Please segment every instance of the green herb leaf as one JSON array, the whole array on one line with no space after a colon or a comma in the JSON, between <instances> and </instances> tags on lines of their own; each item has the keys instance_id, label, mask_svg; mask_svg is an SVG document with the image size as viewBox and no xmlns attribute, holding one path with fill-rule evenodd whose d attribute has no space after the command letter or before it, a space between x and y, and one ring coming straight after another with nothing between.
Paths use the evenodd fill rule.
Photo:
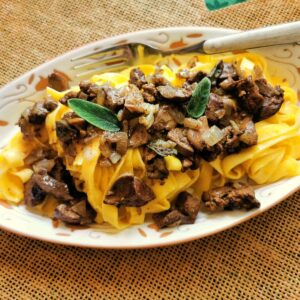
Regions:
<instances>
[{"instance_id":1,"label":"green herb leaf","mask_svg":"<svg viewBox=\"0 0 300 300\"><path fill-rule=\"evenodd\" d=\"M105 107L82 99L73 98L68 101L69 106L77 115L96 127L108 131L119 131L120 129L119 122L116 115L112 111Z\"/></svg>"},{"instance_id":2,"label":"green herb leaf","mask_svg":"<svg viewBox=\"0 0 300 300\"><path fill-rule=\"evenodd\" d=\"M175 143L171 141L166 141L162 140L158 139L160 140L153 141L147 145L147 147L155 152L159 155L163 157L171 155L177 155L177 150L175 149L176 143Z\"/></svg>"},{"instance_id":3,"label":"green herb leaf","mask_svg":"<svg viewBox=\"0 0 300 300\"><path fill-rule=\"evenodd\" d=\"M206 77L205 76L198 84L196 88L193 92L192 96L187 106L187 111L189 115L193 118L198 118L203 115L204 112L208 102L211 88L211 81Z\"/></svg>"},{"instance_id":4,"label":"green herb leaf","mask_svg":"<svg viewBox=\"0 0 300 300\"><path fill-rule=\"evenodd\" d=\"M219 61L208 76L210 80L212 85L216 85L217 81L218 77L219 78L223 71L224 65L223 61L221 61L223 60Z\"/></svg>"}]
</instances>

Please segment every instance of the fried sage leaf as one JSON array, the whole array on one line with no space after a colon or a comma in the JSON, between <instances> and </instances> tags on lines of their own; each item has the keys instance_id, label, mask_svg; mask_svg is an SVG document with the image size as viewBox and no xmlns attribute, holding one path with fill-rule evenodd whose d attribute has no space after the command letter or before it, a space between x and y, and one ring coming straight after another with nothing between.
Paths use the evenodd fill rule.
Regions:
<instances>
[{"instance_id":1,"label":"fried sage leaf","mask_svg":"<svg viewBox=\"0 0 300 300\"><path fill-rule=\"evenodd\" d=\"M147 147L154 151L159 155L163 157L166 156L173 155L177 155L177 150L175 149L176 143L175 143L171 141L166 141L159 139L154 141L153 141L147 145Z\"/></svg>"},{"instance_id":2,"label":"fried sage leaf","mask_svg":"<svg viewBox=\"0 0 300 300\"><path fill-rule=\"evenodd\" d=\"M198 84L192 95L192 96L187 106L187 111L189 116L196 119L203 115L205 111L209 98L211 87L211 81L207 78L209 77L204 77Z\"/></svg>"},{"instance_id":3,"label":"fried sage leaf","mask_svg":"<svg viewBox=\"0 0 300 300\"><path fill-rule=\"evenodd\" d=\"M119 131L120 127L119 122L116 115L109 109L105 107L82 99L73 98L68 101L69 107L80 117L82 118L92 125L103 130L115 132L113 131Z\"/></svg>"}]
</instances>

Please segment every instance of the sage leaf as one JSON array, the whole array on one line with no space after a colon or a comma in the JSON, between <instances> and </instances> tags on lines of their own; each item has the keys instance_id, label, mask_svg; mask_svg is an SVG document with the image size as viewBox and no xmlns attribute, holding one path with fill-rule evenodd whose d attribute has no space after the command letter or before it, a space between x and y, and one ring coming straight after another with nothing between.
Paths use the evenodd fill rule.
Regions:
<instances>
[{"instance_id":1,"label":"sage leaf","mask_svg":"<svg viewBox=\"0 0 300 300\"><path fill-rule=\"evenodd\" d=\"M155 152L159 155L163 157L171 155L177 155L177 150L175 149L176 143L175 143L171 141L166 141L159 139L158 140L150 142L147 146L147 147Z\"/></svg>"},{"instance_id":2,"label":"sage leaf","mask_svg":"<svg viewBox=\"0 0 300 300\"><path fill-rule=\"evenodd\" d=\"M73 98L68 101L69 107L80 117L85 120L92 125L103 130L115 132L113 131L119 131L120 127L119 122L116 115L109 109L105 107L82 99Z\"/></svg>"},{"instance_id":3,"label":"sage leaf","mask_svg":"<svg viewBox=\"0 0 300 300\"><path fill-rule=\"evenodd\" d=\"M219 61L208 76L210 79L211 83L214 87L215 84L216 86L217 80L221 75L223 71L224 67L224 64L222 60L220 61Z\"/></svg>"},{"instance_id":4,"label":"sage leaf","mask_svg":"<svg viewBox=\"0 0 300 300\"><path fill-rule=\"evenodd\" d=\"M196 119L203 115L205 111L209 98L211 87L211 81L207 78L209 77L204 77L198 84L193 93L189 102L187 106L187 112L189 116Z\"/></svg>"}]
</instances>

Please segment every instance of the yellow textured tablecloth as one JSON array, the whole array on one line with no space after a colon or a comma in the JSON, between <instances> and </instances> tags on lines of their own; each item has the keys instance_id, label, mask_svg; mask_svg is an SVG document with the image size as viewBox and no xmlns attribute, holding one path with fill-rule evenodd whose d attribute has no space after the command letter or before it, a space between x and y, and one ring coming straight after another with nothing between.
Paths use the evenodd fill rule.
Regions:
<instances>
[{"instance_id":1,"label":"yellow textured tablecloth","mask_svg":"<svg viewBox=\"0 0 300 300\"><path fill-rule=\"evenodd\" d=\"M21 237L0 230L0 299L181 299L300 299L299 232L299 206L300 193L292 196L281 204L258 217L239 226L214 236L186 244L162 249L122 251L108 251L84 249L54 245ZM64 0L40 1L0 0L0 85L5 84L17 76L51 58L83 44L113 35L148 28L184 25L200 25L245 29L300 19L300 0L253 0L214 12L207 11L202 0L130 0L68 1Z\"/></svg>"}]
</instances>

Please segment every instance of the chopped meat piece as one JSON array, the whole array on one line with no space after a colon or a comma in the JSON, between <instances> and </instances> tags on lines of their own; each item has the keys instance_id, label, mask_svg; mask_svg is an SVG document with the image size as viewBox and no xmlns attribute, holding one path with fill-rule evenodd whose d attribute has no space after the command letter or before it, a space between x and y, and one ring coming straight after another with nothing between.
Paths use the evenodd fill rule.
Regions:
<instances>
[{"instance_id":1,"label":"chopped meat piece","mask_svg":"<svg viewBox=\"0 0 300 300\"><path fill-rule=\"evenodd\" d=\"M156 157L152 160L148 161L146 165L147 177L150 179L157 179L162 180L168 177L169 173L168 168L167 170L166 164L164 159L159 157Z\"/></svg>"},{"instance_id":2,"label":"chopped meat piece","mask_svg":"<svg viewBox=\"0 0 300 300\"><path fill-rule=\"evenodd\" d=\"M165 105L161 106L155 118L154 122L152 126L155 130L160 131L164 130L168 130L168 131L175 128L177 124L175 119L174 118L172 113L171 112L172 109L174 109L172 106L168 105Z\"/></svg>"},{"instance_id":3,"label":"chopped meat piece","mask_svg":"<svg viewBox=\"0 0 300 300\"><path fill-rule=\"evenodd\" d=\"M57 107L58 106L57 102L53 100L49 97L47 98L46 99L43 104L44 108L49 112L50 112L54 111Z\"/></svg>"},{"instance_id":4,"label":"chopped meat piece","mask_svg":"<svg viewBox=\"0 0 300 300\"><path fill-rule=\"evenodd\" d=\"M195 153L197 154L194 154L194 156L190 158L192 162L192 165L190 167L191 170L195 170L199 168L201 160L202 160L202 156L199 153Z\"/></svg>"},{"instance_id":5,"label":"chopped meat piece","mask_svg":"<svg viewBox=\"0 0 300 300\"><path fill-rule=\"evenodd\" d=\"M136 85L140 90L144 84L147 84L146 77L145 79L145 74L138 68L133 68L130 73L130 78L129 82L132 84Z\"/></svg>"},{"instance_id":6,"label":"chopped meat piece","mask_svg":"<svg viewBox=\"0 0 300 300\"><path fill-rule=\"evenodd\" d=\"M153 214L153 219L156 224L159 228L170 227L174 227L183 224L193 224L195 221L197 216L200 209L200 200L187 192L181 192L177 197L176 201L169 210L159 213Z\"/></svg>"},{"instance_id":7,"label":"chopped meat piece","mask_svg":"<svg viewBox=\"0 0 300 300\"><path fill-rule=\"evenodd\" d=\"M186 81L182 86L182 88L191 92L191 94L192 94L194 90L195 90L198 85L198 83L195 83L197 82L191 84Z\"/></svg>"},{"instance_id":8,"label":"chopped meat piece","mask_svg":"<svg viewBox=\"0 0 300 300\"><path fill-rule=\"evenodd\" d=\"M106 204L118 206L139 207L146 205L149 202L155 199L155 195L151 188L142 180L137 177L129 174L124 174L117 179L113 185L111 189L106 196L104 202Z\"/></svg>"},{"instance_id":9,"label":"chopped meat piece","mask_svg":"<svg viewBox=\"0 0 300 300\"><path fill-rule=\"evenodd\" d=\"M72 111L73 112L68 112L63 115L62 120L66 120L68 124L75 127L79 130L83 128L86 124L87 125L86 121L80 117L74 112Z\"/></svg>"},{"instance_id":10,"label":"chopped meat piece","mask_svg":"<svg viewBox=\"0 0 300 300\"><path fill-rule=\"evenodd\" d=\"M238 152L241 148L240 141L240 137L239 139L240 133L241 133L239 128L235 128L229 125L222 130L224 134L224 137L222 141L221 141L223 146L224 152L224 153L229 154Z\"/></svg>"},{"instance_id":11,"label":"chopped meat piece","mask_svg":"<svg viewBox=\"0 0 300 300\"><path fill-rule=\"evenodd\" d=\"M210 149L209 147L205 147L200 153L203 158L204 159L209 162L212 161L213 161L221 154L223 150L222 145L221 146L218 142L217 144L213 146Z\"/></svg>"},{"instance_id":12,"label":"chopped meat piece","mask_svg":"<svg viewBox=\"0 0 300 300\"><path fill-rule=\"evenodd\" d=\"M25 139L26 138L30 138L33 136L35 136L35 132L38 131L39 131L40 127L36 128L36 127L29 123L27 114L26 109L22 114L19 120L18 121L18 126L19 126L22 133Z\"/></svg>"},{"instance_id":13,"label":"chopped meat piece","mask_svg":"<svg viewBox=\"0 0 300 300\"><path fill-rule=\"evenodd\" d=\"M227 80L238 80L239 77L235 68L232 63L224 63L221 59L216 65L209 75L211 82L213 86L217 85L222 84L222 81Z\"/></svg>"},{"instance_id":14,"label":"chopped meat piece","mask_svg":"<svg viewBox=\"0 0 300 300\"><path fill-rule=\"evenodd\" d=\"M255 82L258 87L260 94L264 96L264 100L261 108L258 115L254 116L256 120L262 120L270 117L279 111L280 108L284 100L283 95L284 95L284 91L278 86L277 85L274 89L270 84L269 85L265 79L259 79L255 81Z\"/></svg>"},{"instance_id":15,"label":"chopped meat piece","mask_svg":"<svg viewBox=\"0 0 300 300\"><path fill-rule=\"evenodd\" d=\"M178 152L185 156L189 156L193 155L194 150L191 146L189 141L187 137L187 130L185 129L179 128L175 128L168 132L168 138L173 141L177 144L177 148Z\"/></svg>"},{"instance_id":16,"label":"chopped meat piece","mask_svg":"<svg viewBox=\"0 0 300 300\"><path fill-rule=\"evenodd\" d=\"M188 129L187 134L187 138L188 140L192 145L195 149L199 150L201 155L205 160L210 161L214 160L222 151L223 150L222 145L218 143L212 146L209 146L205 140L203 136L209 129L209 127L208 122L206 117L200 117L199 120L201 122L202 126L198 129L196 130L192 129Z\"/></svg>"},{"instance_id":17,"label":"chopped meat piece","mask_svg":"<svg viewBox=\"0 0 300 300\"><path fill-rule=\"evenodd\" d=\"M87 135L82 141L86 144L90 142L93 138L100 136L103 132L102 130L91 125L87 125L86 131Z\"/></svg>"},{"instance_id":18,"label":"chopped meat piece","mask_svg":"<svg viewBox=\"0 0 300 300\"><path fill-rule=\"evenodd\" d=\"M77 98L84 100L88 100L88 95L85 93L81 91L79 91L77 95Z\"/></svg>"},{"instance_id":19,"label":"chopped meat piece","mask_svg":"<svg viewBox=\"0 0 300 300\"><path fill-rule=\"evenodd\" d=\"M130 135L129 144L131 147L136 148L141 146L147 144L150 139L150 136L148 132L147 131L146 127L140 124L137 124L133 129Z\"/></svg>"},{"instance_id":20,"label":"chopped meat piece","mask_svg":"<svg viewBox=\"0 0 300 300\"><path fill-rule=\"evenodd\" d=\"M142 94L145 101L148 102L152 103L156 101L157 93L157 91L155 85L152 83L147 83L142 86L143 93Z\"/></svg>"},{"instance_id":21,"label":"chopped meat piece","mask_svg":"<svg viewBox=\"0 0 300 300\"><path fill-rule=\"evenodd\" d=\"M44 201L47 194L47 193L40 188L36 183L35 181L31 179L25 184L24 193L24 201L27 206L32 207L33 207L40 204Z\"/></svg>"},{"instance_id":22,"label":"chopped meat piece","mask_svg":"<svg viewBox=\"0 0 300 300\"><path fill-rule=\"evenodd\" d=\"M256 208L260 206L260 204L255 197L254 191L251 186L239 184L238 186L232 185L228 185L223 187L219 187L207 192L204 192L202 196L202 200L205 206L208 210L213 212L219 210L228 210L239 209L243 208L248 209Z\"/></svg>"},{"instance_id":23,"label":"chopped meat piece","mask_svg":"<svg viewBox=\"0 0 300 300\"><path fill-rule=\"evenodd\" d=\"M142 94L138 88L134 85L130 84L128 88L129 89L127 94L125 98L125 103L124 105L127 110L132 113L143 114L145 111L144 107L141 105L145 102L144 101Z\"/></svg>"},{"instance_id":24,"label":"chopped meat piece","mask_svg":"<svg viewBox=\"0 0 300 300\"><path fill-rule=\"evenodd\" d=\"M196 218L200 209L200 200L196 197L187 192L181 192L177 197L176 202L175 200L175 205L178 210L186 216L190 218L194 221Z\"/></svg>"},{"instance_id":25,"label":"chopped meat piece","mask_svg":"<svg viewBox=\"0 0 300 300\"><path fill-rule=\"evenodd\" d=\"M240 105L248 111L249 113L254 115L254 120L259 121L268 118L276 113L280 108L284 100L283 97L283 90L278 86L274 88L264 79L259 79L254 82L250 76L245 79L239 80L236 84L236 88L238 93L239 101Z\"/></svg>"},{"instance_id":26,"label":"chopped meat piece","mask_svg":"<svg viewBox=\"0 0 300 300\"><path fill-rule=\"evenodd\" d=\"M258 87L254 82L251 77L252 76L247 77L247 78L239 80L236 87L238 94L239 99L238 100L240 105L247 110L250 114L254 114L255 115L259 112L263 104L264 98L260 93Z\"/></svg>"},{"instance_id":27,"label":"chopped meat piece","mask_svg":"<svg viewBox=\"0 0 300 300\"><path fill-rule=\"evenodd\" d=\"M83 197L84 195L83 193L77 190L74 180L70 173L66 168L61 158L56 158L55 160L55 164L51 171L48 174L56 180L67 184L68 189L70 194L74 199L78 199Z\"/></svg>"},{"instance_id":28,"label":"chopped meat piece","mask_svg":"<svg viewBox=\"0 0 300 300\"><path fill-rule=\"evenodd\" d=\"M73 126L79 129L80 128L81 128L86 124L85 120L79 117L75 117L77 116L67 119L68 124Z\"/></svg>"},{"instance_id":29,"label":"chopped meat piece","mask_svg":"<svg viewBox=\"0 0 300 300\"><path fill-rule=\"evenodd\" d=\"M143 148L143 154L142 152L143 158L143 160L146 162L150 161L156 157L157 155L157 153L156 152L152 150L147 147Z\"/></svg>"},{"instance_id":30,"label":"chopped meat piece","mask_svg":"<svg viewBox=\"0 0 300 300\"><path fill-rule=\"evenodd\" d=\"M154 84L156 86L164 86L170 84L170 82L161 74L159 70L156 73L149 77L149 79L150 83Z\"/></svg>"},{"instance_id":31,"label":"chopped meat piece","mask_svg":"<svg viewBox=\"0 0 300 300\"><path fill-rule=\"evenodd\" d=\"M124 120L128 120L128 121L136 118L142 115L143 108L142 108L137 105L136 110L135 112L134 110L135 108L132 109L132 112L130 111L125 107L120 114L120 116L119 120L124 121Z\"/></svg>"},{"instance_id":32,"label":"chopped meat piece","mask_svg":"<svg viewBox=\"0 0 300 300\"><path fill-rule=\"evenodd\" d=\"M25 138L30 138L35 136L39 136L40 131L42 127L49 112L53 110L54 105L49 103L49 99L44 102L39 102L35 104L32 107L28 107L22 114L18 122L18 123Z\"/></svg>"},{"instance_id":33,"label":"chopped meat piece","mask_svg":"<svg viewBox=\"0 0 300 300\"><path fill-rule=\"evenodd\" d=\"M24 162L26 166L30 166L35 163L43 159L52 159L56 157L56 153L54 150L47 148L40 148L33 151L25 158Z\"/></svg>"},{"instance_id":34,"label":"chopped meat piece","mask_svg":"<svg viewBox=\"0 0 300 300\"><path fill-rule=\"evenodd\" d=\"M69 126L74 132L77 131L76 137L74 137L71 139L69 140L73 140L77 138L84 138L89 135L90 135L91 132L87 130L88 128L88 124L85 120L81 118L74 112L68 112L63 115L62 121L66 121Z\"/></svg>"},{"instance_id":35,"label":"chopped meat piece","mask_svg":"<svg viewBox=\"0 0 300 300\"><path fill-rule=\"evenodd\" d=\"M128 89L127 87L123 87L116 89L117 88L108 87L106 90L106 98L104 103L105 105L106 106L112 110L115 110L122 107L124 105L125 99L128 93Z\"/></svg>"},{"instance_id":36,"label":"chopped meat piece","mask_svg":"<svg viewBox=\"0 0 300 300\"><path fill-rule=\"evenodd\" d=\"M78 92L72 91L68 92L58 101L62 104L65 105L69 104L68 103L68 100L74 98L79 98L78 96Z\"/></svg>"},{"instance_id":37,"label":"chopped meat piece","mask_svg":"<svg viewBox=\"0 0 300 300\"><path fill-rule=\"evenodd\" d=\"M106 93L107 90L106 85L100 86L95 84L91 84L87 92L88 94L88 100L98 104L103 105L106 99L107 94Z\"/></svg>"},{"instance_id":38,"label":"chopped meat piece","mask_svg":"<svg viewBox=\"0 0 300 300\"><path fill-rule=\"evenodd\" d=\"M53 73L48 76L48 86L60 92L68 89L69 87L69 81L68 77L60 72L58 72L54 71Z\"/></svg>"},{"instance_id":39,"label":"chopped meat piece","mask_svg":"<svg viewBox=\"0 0 300 300\"><path fill-rule=\"evenodd\" d=\"M163 86L158 86L157 89L160 95L164 100L173 101L177 101L184 102L189 100L192 94L192 91L184 88L174 87L170 85L167 85Z\"/></svg>"},{"instance_id":40,"label":"chopped meat piece","mask_svg":"<svg viewBox=\"0 0 300 300\"><path fill-rule=\"evenodd\" d=\"M123 120L122 122L122 126L123 132L127 133L128 135L129 131L129 124L128 120Z\"/></svg>"},{"instance_id":41,"label":"chopped meat piece","mask_svg":"<svg viewBox=\"0 0 300 300\"><path fill-rule=\"evenodd\" d=\"M54 212L54 218L62 221L68 224L79 225L87 225L93 223L96 216L96 213L88 204L86 200L81 200L79 201L72 201L69 203L65 203L59 204L56 208Z\"/></svg>"},{"instance_id":42,"label":"chopped meat piece","mask_svg":"<svg viewBox=\"0 0 300 300\"><path fill-rule=\"evenodd\" d=\"M192 71L188 69L181 69L177 74L177 76L181 78L185 78L187 83L191 84L197 82L201 81L203 78L207 76L208 75L204 72L200 70L198 71Z\"/></svg>"},{"instance_id":43,"label":"chopped meat piece","mask_svg":"<svg viewBox=\"0 0 300 300\"><path fill-rule=\"evenodd\" d=\"M63 182L67 182L70 176L71 176L69 172L67 171L65 166L61 158L56 158L55 160L55 164L52 169L48 172L50 176L51 176L57 180Z\"/></svg>"},{"instance_id":44,"label":"chopped meat piece","mask_svg":"<svg viewBox=\"0 0 300 300\"><path fill-rule=\"evenodd\" d=\"M56 134L58 139L61 143L65 153L66 154L70 157L75 157L76 154L75 145L74 143L78 142L81 138L87 138L87 131L82 130L76 126L69 124L68 116L64 116L62 120L58 121L56 121Z\"/></svg>"},{"instance_id":45,"label":"chopped meat piece","mask_svg":"<svg viewBox=\"0 0 300 300\"><path fill-rule=\"evenodd\" d=\"M88 92L92 84L90 81L86 80L82 81L79 84L79 86L80 90L86 94L88 94Z\"/></svg>"},{"instance_id":46,"label":"chopped meat piece","mask_svg":"<svg viewBox=\"0 0 300 300\"><path fill-rule=\"evenodd\" d=\"M94 84L89 81L83 81L79 83L80 91L76 92L77 91L70 91L64 95L65 96L60 99L60 103L67 105L69 99L74 98L78 98L84 100L90 101L98 104L103 105L106 100L107 106L113 109L123 104L124 100L122 97L121 92L122 89L115 89L111 87L107 84L101 85ZM108 97L107 95L108 92Z\"/></svg>"},{"instance_id":47,"label":"chopped meat piece","mask_svg":"<svg viewBox=\"0 0 300 300\"><path fill-rule=\"evenodd\" d=\"M104 134L104 138L106 142L110 144L110 146L115 146L115 150L121 155L123 155L126 153L128 145L128 137L126 133L124 132L111 132L105 131Z\"/></svg>"},{"instance_id":48,"label":"chopped meat piece","mask_svg":"<svg viewBox=\"0 0 300 300\"><path fill-rule=\"evenodd\" d=\"M43 124L49 111L44 107L43 103L36 103L34 106L29 109L28 118L29 122L33 124Z\"/></svg>"},{"instance_id":49,"label":"chopped meat piece","mask_svg":"<svg viewBox=\"0 0 300 300\"><path fill-rule=\"evenodd\" d=\"M113 165L111 161L107 158L103 157L102 156L99 160L99 164L102 168L103 167L107 168L112 166Z\"/></svg>"},{"instance_id":50,"label":"chopped meat piece","mask_svg":"<svg viewBox=\"0 0 300 300\"><path fill-rule=\"evenodd\" d=\"M238 75L236 70L232 63L223 63L223 66L222 71L219 77L222 80L230 78L234 79L238 79Z\"/></svg>"},{"instance_id":51,"label":"chopped meat piece","mask_svg":"<svg viewBox=\"0 0 300 300\"><path fill-rule=\"evenodd\" d=\"M64 200L71 200L72 198L69 193L68 186L64 183L57 180L50 176L43 170L42 172L33 174L31 178L25 185L24 199L27 206L34 206L41 203L45 199L46 194L50 194L59 199Z\"/></svg>"},{"instance_id":52,"label":"chopped meat piece","mask_svg":"<svg viewBox=\"0 0 300 300\"><path fill-rule=\"evenodd\" d=\"M203 132L209 128L205 128L204 130L201 128L197 129L199 130L192 129L188 129L187 136L188 141L192 144L192 146L198 150L202 150L205 148L206 144L202 137Z\"/></svg>"},{"instance_id":53,"label":"chopped meat piece","mask_svg":"<svg viewBox=\"0 0 300 300\"><path fill-rule=\"evenodd\" d=\"M176 209L172 209L159 213L154 213L152 216L152 218L156 225L160 228L170 227L174 227L178 226L182 224L188 224L184 222L187 218L180 212Z\"/></svg>"},{"instance_id":54,"label":"chopped meat piece","mask_svg":"<svg viewBox=\"0 0 300 300\"><path fill-rule=\"evenodd\" d=\"M239 136L240 141L249 146L256 145L257 143L258 137L255 126L251 118L249 117L247 117L243 119L239 125L241 133L240 138Z\"/></svg>"},{"instance_id":55,"label":"chopped meat piece","mask_svg":"<svg viewBox=\"0 0 300 300\"><path fill-rule=\"evenodd\" d=\"M176 123L182 125L184 123L185 115L185 108L184 108L180 106L174 105L170 105L171 108L173 108L169 110L170 115L172 116Z\"/></svg>"},{"instance_id":56,"label":"chopped meat piece","mask_svg":"<svg viewBox=\"0 0 300 300\"><path fill-rule=\"evenodd\" d=\"M75 139L77 139L79 136L79 132L76 128L72 126L65 120L61 120L56 122L56 133L59 140L64 143L68 143Z\"/></svg>"},{"instance_id":57,"label":"chopped meat piece","mask_svg":"<svg viewBox=\"0 0 300 300\"><path fill-rule=\"evenodd\" d=\"M228 77L228 78L224 80L220 83L220 87L225 91L232 91L237 85L238 81L236 81L230 77Z\"/></svg>"},{"instance_id":58,"label":"chopped meat piece","mask_svg":"<svg viewBox=\"0 0 300 300\"><path fill-rule=\"evenodd\" d=\"M204 72L200 70L196 72L191 72L188 77L187 80L188 83L191 84L200 82L203 78L207 76L208 75Z\"/></svg>"},{"instance_id":59,"label":"chopped meat piece","mask_svg":"<svg viewBox=\"0 0 300 300\"><path fill-rule=\"evenodd\" d=\"M33 164L33 166L32 166L35 173L39 173L45 171L48 173L49 172L52 170L55 164L55 160L53 159L43 159Z\"/></svg>"},{"instance_id":60,"label":"chopped meat piece","mask_svg":"<svg viewBox=\"0 0 300 300\"><path fill-rule=\"evenodd\" d=\"M220 96L216 94L212 93L210 93L209 101L207 106L206 109L205 114L207 118L210 123L215 124L226 126L228 126L233 113L234 114L237 110L236 102L226 96Z\"/></svg>"},{"instance_id":61,"label":"chopped meat piece","mask_svg":"<svg viewBox=\"0 0 300 300\"><path fill-rule=\"evenodd\" d=\"M184 158L182 162L183 171L184 170L186 170L191 167L193 163L192 160L185 158Z\"/></svg>"},{"instance_id":62,"label":"chopped meat piece","mask_svg":"<svg viewBox=\"0 0 300 300\"><path fill-rule=\"evenodd\" d=\"M59 199L66 200L71 200L72 198L69 193L69 190L67 185L66 184L55 179L44 172L42 172L38 174L35 174L32 176L32 180L35 181L38 186L48 194L52 194L54 196Z\"/></svg>"}]
</instances>

